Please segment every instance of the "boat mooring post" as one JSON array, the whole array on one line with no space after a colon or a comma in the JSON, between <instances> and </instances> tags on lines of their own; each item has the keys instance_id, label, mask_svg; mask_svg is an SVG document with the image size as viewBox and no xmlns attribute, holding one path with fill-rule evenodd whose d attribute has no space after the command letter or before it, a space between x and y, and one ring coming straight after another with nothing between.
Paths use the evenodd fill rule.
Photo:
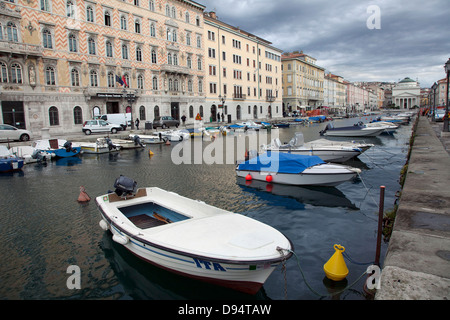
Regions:
<instances>
[{"instance_id":1,"label":"boat mooring post","mask_svg":"<svg viewBox=\"0 0 450 320\"><path fill-rule=\"evenodd\" d=\"M379 266L381 241L382 231L382 226L384 211L384 202L385 186L380 186L380 200L379 209L378 224L377 241L376 250L375 265Z\"/></svg>"}]
</instances>

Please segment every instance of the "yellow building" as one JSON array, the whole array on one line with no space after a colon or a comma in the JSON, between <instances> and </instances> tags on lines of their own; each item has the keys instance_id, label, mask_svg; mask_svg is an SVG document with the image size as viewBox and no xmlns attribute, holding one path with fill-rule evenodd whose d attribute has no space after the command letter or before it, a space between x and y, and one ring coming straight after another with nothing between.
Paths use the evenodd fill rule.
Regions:
<instances>
[{"instance_id":1,"label":"yellow building","mask_svg":"<svg viewBox=\"0 0 450 320\"><path fill-rule=\"evenodd\" d=\"M291 53L283 53L282 58L283 80L282 84L283 88L283 100L284 112L291 112L295 110L312 110L322 105L324 101L324 73L325 69L316 64L316 59L303 53L303 51L295 51Z\"/></svg>"},{"instance_id":2,"label":"yellow building","mask_svg":"<svg viewBox=\"0 0 450 320\"><path fill-rule=\"evenodd\" d=\"M81 132L83 121L105 113L131 113L133 119L139 118L141 122L151 121L158 115L171 115L178 119L184 114L192 122L196 114L202 110L205 97L205 52L203 30L204 25L203 16L204 6L189 0L47 0L30 1L26 0L0 1L0 97L1 103L0 122L13 124L30 130L39 135L42 128L50 128L50 134L66 132Z\"/></svg>"},{"instance_id":3,"label":"yellow building","mask_svg":"<svg viewBox=\"0 0 450 320\"><path fill-rule=\"evenodd\" d=\"M219 114L222 122L222 114L225 122L250 119L268 119L282 116L281 67L281 57L282 51L274 47L267 41L240 29L229 25L219 20L214 12L204 13L205 26L204 30L206 79L205 83L206 99L205 103L206 107L204 117L206 121L216 121Z\"/></svg>"}]
</instances>

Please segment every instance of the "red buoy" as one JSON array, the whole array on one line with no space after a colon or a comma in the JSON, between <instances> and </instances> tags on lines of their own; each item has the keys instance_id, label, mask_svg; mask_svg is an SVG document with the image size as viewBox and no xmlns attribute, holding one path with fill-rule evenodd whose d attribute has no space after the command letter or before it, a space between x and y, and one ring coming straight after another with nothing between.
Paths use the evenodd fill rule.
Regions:
<instances>
[{"instance_id":1,"label":"red buoy","mask_svg":"<svg viewBox=\"0 0 450 320\"><path fill-rule=\"evenodd\" d=\"M78 202L87 202L91 200L91 199L87 193L86 194L85 189L82 185L80 188L80 194L78 198Z\"/></svg>"},{"instance_id":2,"label":"red buoy","mask_svg":"<svg viewBox=\"0 0 450 320\"><path fill-rule=\"evenodd\" d=\"M272 174L271 176L270 174L266 176L266 181L268 182L272 182L273 179Z\"/></svg>"}]
</instances>

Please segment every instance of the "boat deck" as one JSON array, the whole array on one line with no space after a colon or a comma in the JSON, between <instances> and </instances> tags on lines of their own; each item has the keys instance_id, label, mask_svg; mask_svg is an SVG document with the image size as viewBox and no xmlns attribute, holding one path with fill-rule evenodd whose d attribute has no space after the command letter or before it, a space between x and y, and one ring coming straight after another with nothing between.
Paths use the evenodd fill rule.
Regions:
<instances>
[{"instance_id":1,"label":"boat deck","mask_svg":"<svg viewBox=\"0 0 450 320\"><path fill-rule=\"evenodd\" d=\"M150 216L146 214L140 214L142 215L133 216L128 218L135 226L141 229L146 229L159 226L166 224L166 223Z\"/></svg>"}]
</instances>

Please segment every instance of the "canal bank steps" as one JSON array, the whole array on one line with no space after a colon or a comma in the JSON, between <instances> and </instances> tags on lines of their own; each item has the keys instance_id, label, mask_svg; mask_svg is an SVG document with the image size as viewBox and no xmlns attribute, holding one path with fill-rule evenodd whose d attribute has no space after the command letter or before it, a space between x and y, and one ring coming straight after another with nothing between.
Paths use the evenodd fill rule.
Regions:
<instances>
[{"instance_id":1,"label":"canal bank steps","mask_svg":"<svg viewBox=\"0 0 450 320\"><path fill-rule=\"evenodd\" d=\"M420 116L417 123L410 155L405 182L401 194L392 234L382 269L380 286L375 295L375 300L450 300L450 156L449 152L450 140L450 133L442 133L442 123L431 123L429 118Z\"/></svg>"}]
</instances>

